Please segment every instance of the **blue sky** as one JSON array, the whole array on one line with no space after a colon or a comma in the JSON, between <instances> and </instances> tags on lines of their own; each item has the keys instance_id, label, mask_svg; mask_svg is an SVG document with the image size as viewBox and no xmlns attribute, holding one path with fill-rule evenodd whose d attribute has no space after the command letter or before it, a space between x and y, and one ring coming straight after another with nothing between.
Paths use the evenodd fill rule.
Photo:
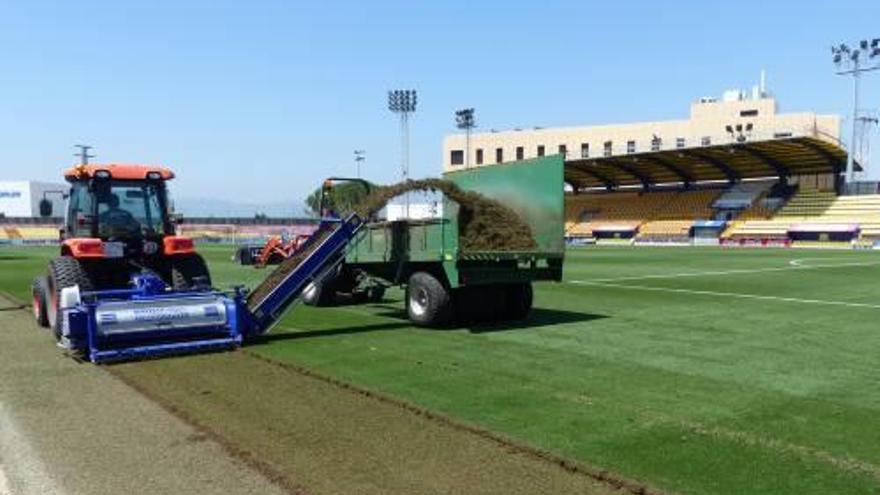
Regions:
<instances>
[{"instance_id":1,"label":"blue sky","mask_svg":"<svg viewBox=\"0 0 880 495\"><path fill-rule=\"evenodd\" d=\"M253 202L298 201L325 176L354 174L353 149L366 149L365 176L384 183L398 178L399 142L397 120L385 109L388 88L417 88L420 106L412 122L412 176L439 174L442 136L453 131L453 111L458 108L475 106L479 126L485 129L636 121L685 117L692 99L754 84L763 68L783 110L810 110L848 115L851 108L850 80L834 75L829 48L832 43L880 36L880 2L743 1L739 2L589 2L581 1L501 2L452 1L298 2L123 2L3 2L0 6L0 143L4 153L0 177L52 180L72 161L73 143L92 143L100 160L165 163L177 170L176 195ZM865 79L864 106L880 110L880 72Z\"/></svg>"}]
</instances>

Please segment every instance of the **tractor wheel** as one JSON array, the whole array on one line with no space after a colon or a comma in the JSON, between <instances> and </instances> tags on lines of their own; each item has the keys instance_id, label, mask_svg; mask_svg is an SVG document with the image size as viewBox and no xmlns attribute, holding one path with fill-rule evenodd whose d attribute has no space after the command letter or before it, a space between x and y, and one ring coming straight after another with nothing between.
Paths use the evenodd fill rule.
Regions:
<instances>
[{"instance_id":1,"label":"tractor wheel","mask_svg":"<svg viewBox=\"0 0 880 495\"><path fill-rule=\"evenodd\" d=\"M211 286L212 282L208 268L203 258L198 254L173 255L169 261L171 269L171 280L173 289L181 291L186 290L190 290L197 286Z\"/></svg>"},{"instance_id":2,"label":"tractor wheel","mask_svg":"<svg viewBox=\"0 0 880 495\"><path fill-rule=\"evenodd\" d=\"M409 279L406 289L406 306L409 319L416 325L427 326L437 326L446 323L451 315L451 300L449 291L436 277L426 272L416 272Z\"/></svg>"},{"instance_id":3,"label":"tractor wheel","mask_svg":"<svg viewBox=\"0 0 880 495\"><path fill-rule=\"evenodd\" d=\"M253 259L251 254L251 250L249 246L245 246L238 248L234 256L234 261L241 265L253 265Z\"/></svg>"},{"instance_id":4,"label":"tractor wheel","mask_svg":"<svg viewBox=\"0 0 880 495\"><path fill-rule=\"evenodd\" d=\"M509 318L516 320L521 320L527 318L531 310L533 302L533 292L531 283L525 283L508 285L505 289L506 300L506 305Z\"/></svg>"},{"instance_id":5,"label":"tractor wheel","mask_svg":"<svg viewBox=\"0 0 880 495\"><path fill-rule=\"evenodd\" d=\"M94 290L93 276L87 271L83 263L75 258L67 256L60 256L50 261L48 269L47 286L47 322L53 330L56 340L60 340L62 335L62 316L59 301L61 290L65 288L76 286L83 292Z\"/></svg>"},{"instance_id":6,"label":"tractor wheel","mask_svg":"<svg viewBox=\"0 0 880 495\"><path fill-rule=\"evenodd\" d=\"M40 327L49 327L49 322L47 312L47 283L46 278L41 276L34 279L32 286L32 309L35 320Z\"/></svg>"}]
</instances>

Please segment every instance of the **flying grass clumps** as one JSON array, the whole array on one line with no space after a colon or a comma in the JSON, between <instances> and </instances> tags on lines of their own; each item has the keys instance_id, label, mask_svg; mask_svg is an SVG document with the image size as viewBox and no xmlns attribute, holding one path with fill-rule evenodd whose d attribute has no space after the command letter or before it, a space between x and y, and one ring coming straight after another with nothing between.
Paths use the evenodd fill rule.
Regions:
<instances>
[{"instance_id":1,"label":"flying grass clumps","mask_svg":"<svg viewBox=\"0 0 880 495\"><path fill-rule=\"evenodd\" d=\"M459 205L459 246L464 251L508 251L529 250L537 248L531 229L514 211L496 200L484 196L476 192L463 190L454 183L439 179L424 179L402 182L394 185L378 187L355 208L356 212L364 218L368 218L387 204L391 199L411 191L439 191Z\"/></svg>"},{"instance_id":2,"label":"flying grass clumps","mask_svg":"<svg viewBox=\"0 0 880 495\"><path fill-rule=\"evenodd\" d=\"M452 182L439 179L424 179L407 181L392 185L375 188L364 200L354 207L354 211L364 219L369 219L382 209L392 199L410 191L439 191L459 205L459 246L463 252L492 251L519 251L536 249L537 245L530 228L514 211L497 201L472 191L465 191ZM325 227L316 231L306 247L280 264L248 297L249 306L254 309L264 297L306 258L331 232L331 227Z\"/></svg>"}]
</instances>

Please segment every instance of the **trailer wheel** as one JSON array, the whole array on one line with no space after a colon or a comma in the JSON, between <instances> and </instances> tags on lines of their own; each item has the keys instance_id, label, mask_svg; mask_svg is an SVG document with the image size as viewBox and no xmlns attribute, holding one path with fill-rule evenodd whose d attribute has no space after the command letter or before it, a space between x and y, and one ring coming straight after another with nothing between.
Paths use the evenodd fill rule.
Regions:
<instances>
[{"instance_id":1,"label":"trailer wheel","mask_svg":"<svg viewBox=\"0 0 880 495\"><path fill-rule=\"evenodd\" d=\"M48 269L47 286L47 322L53 330L56 340L60 340L62 335L62 317L59 302L60 293L63 288L78 286L81 291L90 291L94 290L93 278L86 269L82 262L73 257L61 256L50 261Z\"/></svg>"},{"instance_id":2,"label":"trailer wheel","mask_svg":"<svg viewBox=\"0 0 880 495\"><path fill-rule=\"evenodd\" d=\"M531 310L533 303L533 290L530 282L519 284L512 284L506 287L506 306L510 318L516 320L521 320L527 318Z\"/></svg>"},{"instance_id":3,"label":"trailer wheel","mask_svg":"<svg viewBox=\"0 0 880 495\"><path fill-rule=\"evenodd\" d=\"M386 290L386 287L379 285L375 285L367 289L367 299L369 302L376 303L383 301Z\"/></svg>"},{"instance_id":4,"label":"trailer wheel","mask_svg":"<svg viewBox=\"0 0 880 495\"><path fill-rule=\"evenodd\" d=\"M448 321L451 311L450 294L444 285L434 276L426 272L416 272L409 279L406 290L406 306L409 319L415 324L423 326L431 326L440 325Z\"/></svg>"},{"instance_id":5,"label":"trailer wheel","mask_svg":"<svg viewBox=\"0 0 880 495\"><path fill-rule=\"evenodd\" d=\"M47 312L47 282L45 277L36 277L33 282L32 287L32 308L35 320L40 327L49 327L49 322Z\"/></svg>"},{"instance_id":6,"label":"trailer wheel","mask_svg":"<svg viewBox=\"0 0 880 495\"><path fill-rule=\"evenodd\" d=\"M332 280L325 280L324 282L314 281L310 282L303 291L301 298L302 302L307 305L317 307L330 306L334 301L335 291Z\"/></svg>"},{"instance_id":7,"label":"trailer wheel","mask_svg":"<svg viewBox=\"0 0 880 495\"><path fill-rule=\"evenodd\" d=\"M185 254L170 257L169 263L171 268L171 279L173 290L189 290L196 286L201 285L211 286L211 280L208 268L203 258L198 254Z\"/></svg>"}]
</instances>

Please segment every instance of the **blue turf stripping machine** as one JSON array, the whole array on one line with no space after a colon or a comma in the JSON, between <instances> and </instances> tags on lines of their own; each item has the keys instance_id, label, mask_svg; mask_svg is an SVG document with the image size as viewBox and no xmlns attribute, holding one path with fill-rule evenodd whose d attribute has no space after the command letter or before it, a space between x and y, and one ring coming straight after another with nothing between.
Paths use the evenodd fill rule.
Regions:
<instances>
[{"instance_id":1,"label":"blue turf stripping machine","mask_svg":"<svg viewBox=\"0 0 880 495\"><path fill-rule=\"evenodd\" d=\"M62 289L60 300L63 314L62 346L96 363L162 356L167 355L230 349L240 346L245 340L265 333L272 327L312 281L319 281L330 272L342 258L341 254L363 224L355 213L343 220L325 220L302 249L309 253L294 269L277 279L270 277L254 293L264 294L256 301L239 288L230 293L197 286L187 291L171 291L155 273L143 272L132 276L132 289L81 292L75 287Z\"/></svg>"}]
</instances>

